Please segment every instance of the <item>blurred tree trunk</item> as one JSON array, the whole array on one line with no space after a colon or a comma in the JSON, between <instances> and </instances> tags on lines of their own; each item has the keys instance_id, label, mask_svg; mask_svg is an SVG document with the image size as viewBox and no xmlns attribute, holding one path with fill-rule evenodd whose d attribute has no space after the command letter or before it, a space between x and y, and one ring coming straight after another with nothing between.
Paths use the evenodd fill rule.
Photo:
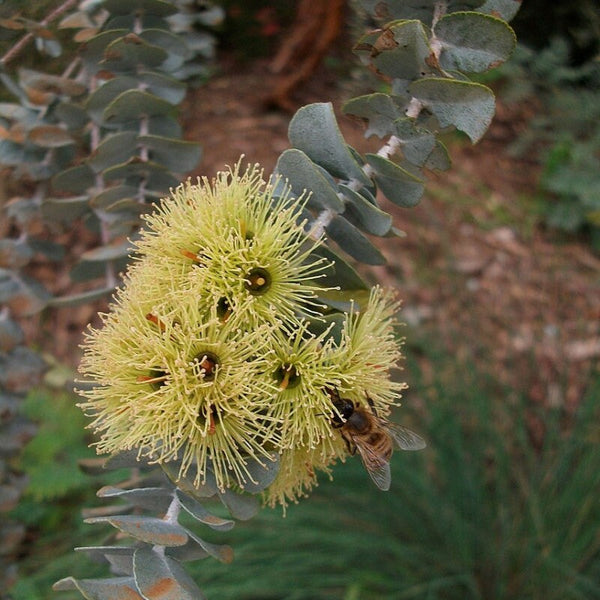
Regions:
<instances>
[{"instance_id":1,"label":"blurred tree trunk","mask_svg":"<svg viewBox=\"0 0 600 600\"><path fill-rule=\"evenodd\" d=\"M291 97L295 89L312 75L341 31L344 17L345 0L332 0L315 2L314 0L300 0L296 17L293 26L283 40L281 47L271 64L271 70L278 75L274 88L267 98L267 104L292 112L297 108Z\"/></svg>"}]
</instances>

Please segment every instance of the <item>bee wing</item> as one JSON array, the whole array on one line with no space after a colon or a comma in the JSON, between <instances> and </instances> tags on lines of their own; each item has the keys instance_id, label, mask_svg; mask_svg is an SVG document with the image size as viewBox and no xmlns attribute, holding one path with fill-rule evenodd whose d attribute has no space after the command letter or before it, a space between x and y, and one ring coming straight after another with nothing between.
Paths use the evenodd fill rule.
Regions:
<instances>
[{"instance_id":1,"label":"bee wing","mask_svg":"<svg viewBox=\"0 0 600 600\"><path fill-rule=\"evenodd\" d=\"M392 438L397 448L410 451L420 450L426 447L426 442L418 434L402 426L395 423L387 422L385 426L388 432Z\"/></svg>"},{"instance_id":2,"label":"bee wing","mask_svg":"<svg viewBox=\"0 0 600 600\"><path fill-rule=\"evenodd\" d=\"M366 470L377 487L383 491L389 490L391 482L391 474L389 462L379 455L368 445L358 443L354 442L359 452L361 459Z\"/></svg>"}]
</instances>

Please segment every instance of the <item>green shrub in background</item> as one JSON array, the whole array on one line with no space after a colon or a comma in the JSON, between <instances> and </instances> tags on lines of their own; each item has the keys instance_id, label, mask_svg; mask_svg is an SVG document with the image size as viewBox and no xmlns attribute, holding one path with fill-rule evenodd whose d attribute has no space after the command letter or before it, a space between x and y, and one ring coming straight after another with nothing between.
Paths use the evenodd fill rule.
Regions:
<instances>
[{"instance_id":1,"label":"green shrub in background","mask_svg":"<svg viewBox=\"0 0 600 600\"><path fill-rule=\"evenodd\" d=\"M503 66L506 82L503 94L508 101L532 102L536 113L512 147L514 154L521 157L533 151L543 163L539 184L546 221L551 226L571 232L589 231L594 248L600 249L600 62L596 56L578 65L572 64L569 46L564 38L556 38L544 49L538 52L519 45L512 62Z\"/></svg>"}]
</instances>

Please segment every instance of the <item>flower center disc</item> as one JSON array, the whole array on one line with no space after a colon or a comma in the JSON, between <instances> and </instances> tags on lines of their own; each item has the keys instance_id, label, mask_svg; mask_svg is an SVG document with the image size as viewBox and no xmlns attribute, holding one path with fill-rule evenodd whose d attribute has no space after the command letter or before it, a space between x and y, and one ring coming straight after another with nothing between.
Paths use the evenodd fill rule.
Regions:
<instances>
[{"instance_id":1,"label":"flower center disc","mask_svg":"<svg viewBox=\"0 0 600 600\"><path fill-rule=\"evenodd\" d=\"M214 354L210 352L202 352L197 354L195 358L195 362L200 366L201 371L200 373L204 380L208 381L212 381L215 376L216 369L219 363L218 357Z\"/></svg>"},{"instance_id":2,"label":"flower center disc","mask_svg":"<svg viewBox=\"0 0 600 600\"><path fill-rule=\"evenodd\" d=\"M271 285L271 277L268 271L259 267L258 268L252 269L245 278L245 285L247 290L253 295L261 295L267 292Z\"/></svg>"},{"instance_id":3,"label":"flower center disc","mask_svg":"<svg viewBox=\"0 0 600 600\"><path fill-rule=\"evenodd\" d=\"M287 364L283 364L275 373L275 377L278 382L281 389L292 389L299 385L301 378L296 369L293 365Z\"/></svg>"}]
</instances>

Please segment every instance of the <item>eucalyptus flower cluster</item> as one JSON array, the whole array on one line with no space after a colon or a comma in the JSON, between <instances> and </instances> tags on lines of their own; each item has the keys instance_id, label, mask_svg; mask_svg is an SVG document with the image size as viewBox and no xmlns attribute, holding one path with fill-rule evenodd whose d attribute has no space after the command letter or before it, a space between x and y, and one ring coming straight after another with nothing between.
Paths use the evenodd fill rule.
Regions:
<instances>
[{"instance_id":1,"label":"eucalyptus flower cluster","mask_svg":"<svg viewBox=\"0 0 600 600\"><path fill-rule=\"evenodd\" d=\"M134 260L109 312L102 315L102 327L88 329L80 371L84 382L81 407L92 419L90 426L100 436L95 446L100 454L136 449L140 456L161 464L177 460L180 478L194 465L195 485L201 486L210 468L220 488L242 488L252 480L249 460L267 465L276 454L279 459L279 474L265 492L265 501L271 505L297 500L316 483L316 471L324 470L348 452L339 432L333 426L332 389L350 400L367 405L367 394L378 414L387 415L405 385L390 379L390 370L402 356L394 328L394 316L399 306L390 294L374 287L365 306L351 306L336 336L325 326L316 334L311 324L319 321L328 310L320 298L326 289L319 283L331 264L314 252L324 240L311 240L305 231L304 200L280 191L286 187L265 182L257 165L242 171L239 163L235 168L219 173L215 179L183 183L146 218L146 224L135 243Z\"/></svg>"}]
</instances>

